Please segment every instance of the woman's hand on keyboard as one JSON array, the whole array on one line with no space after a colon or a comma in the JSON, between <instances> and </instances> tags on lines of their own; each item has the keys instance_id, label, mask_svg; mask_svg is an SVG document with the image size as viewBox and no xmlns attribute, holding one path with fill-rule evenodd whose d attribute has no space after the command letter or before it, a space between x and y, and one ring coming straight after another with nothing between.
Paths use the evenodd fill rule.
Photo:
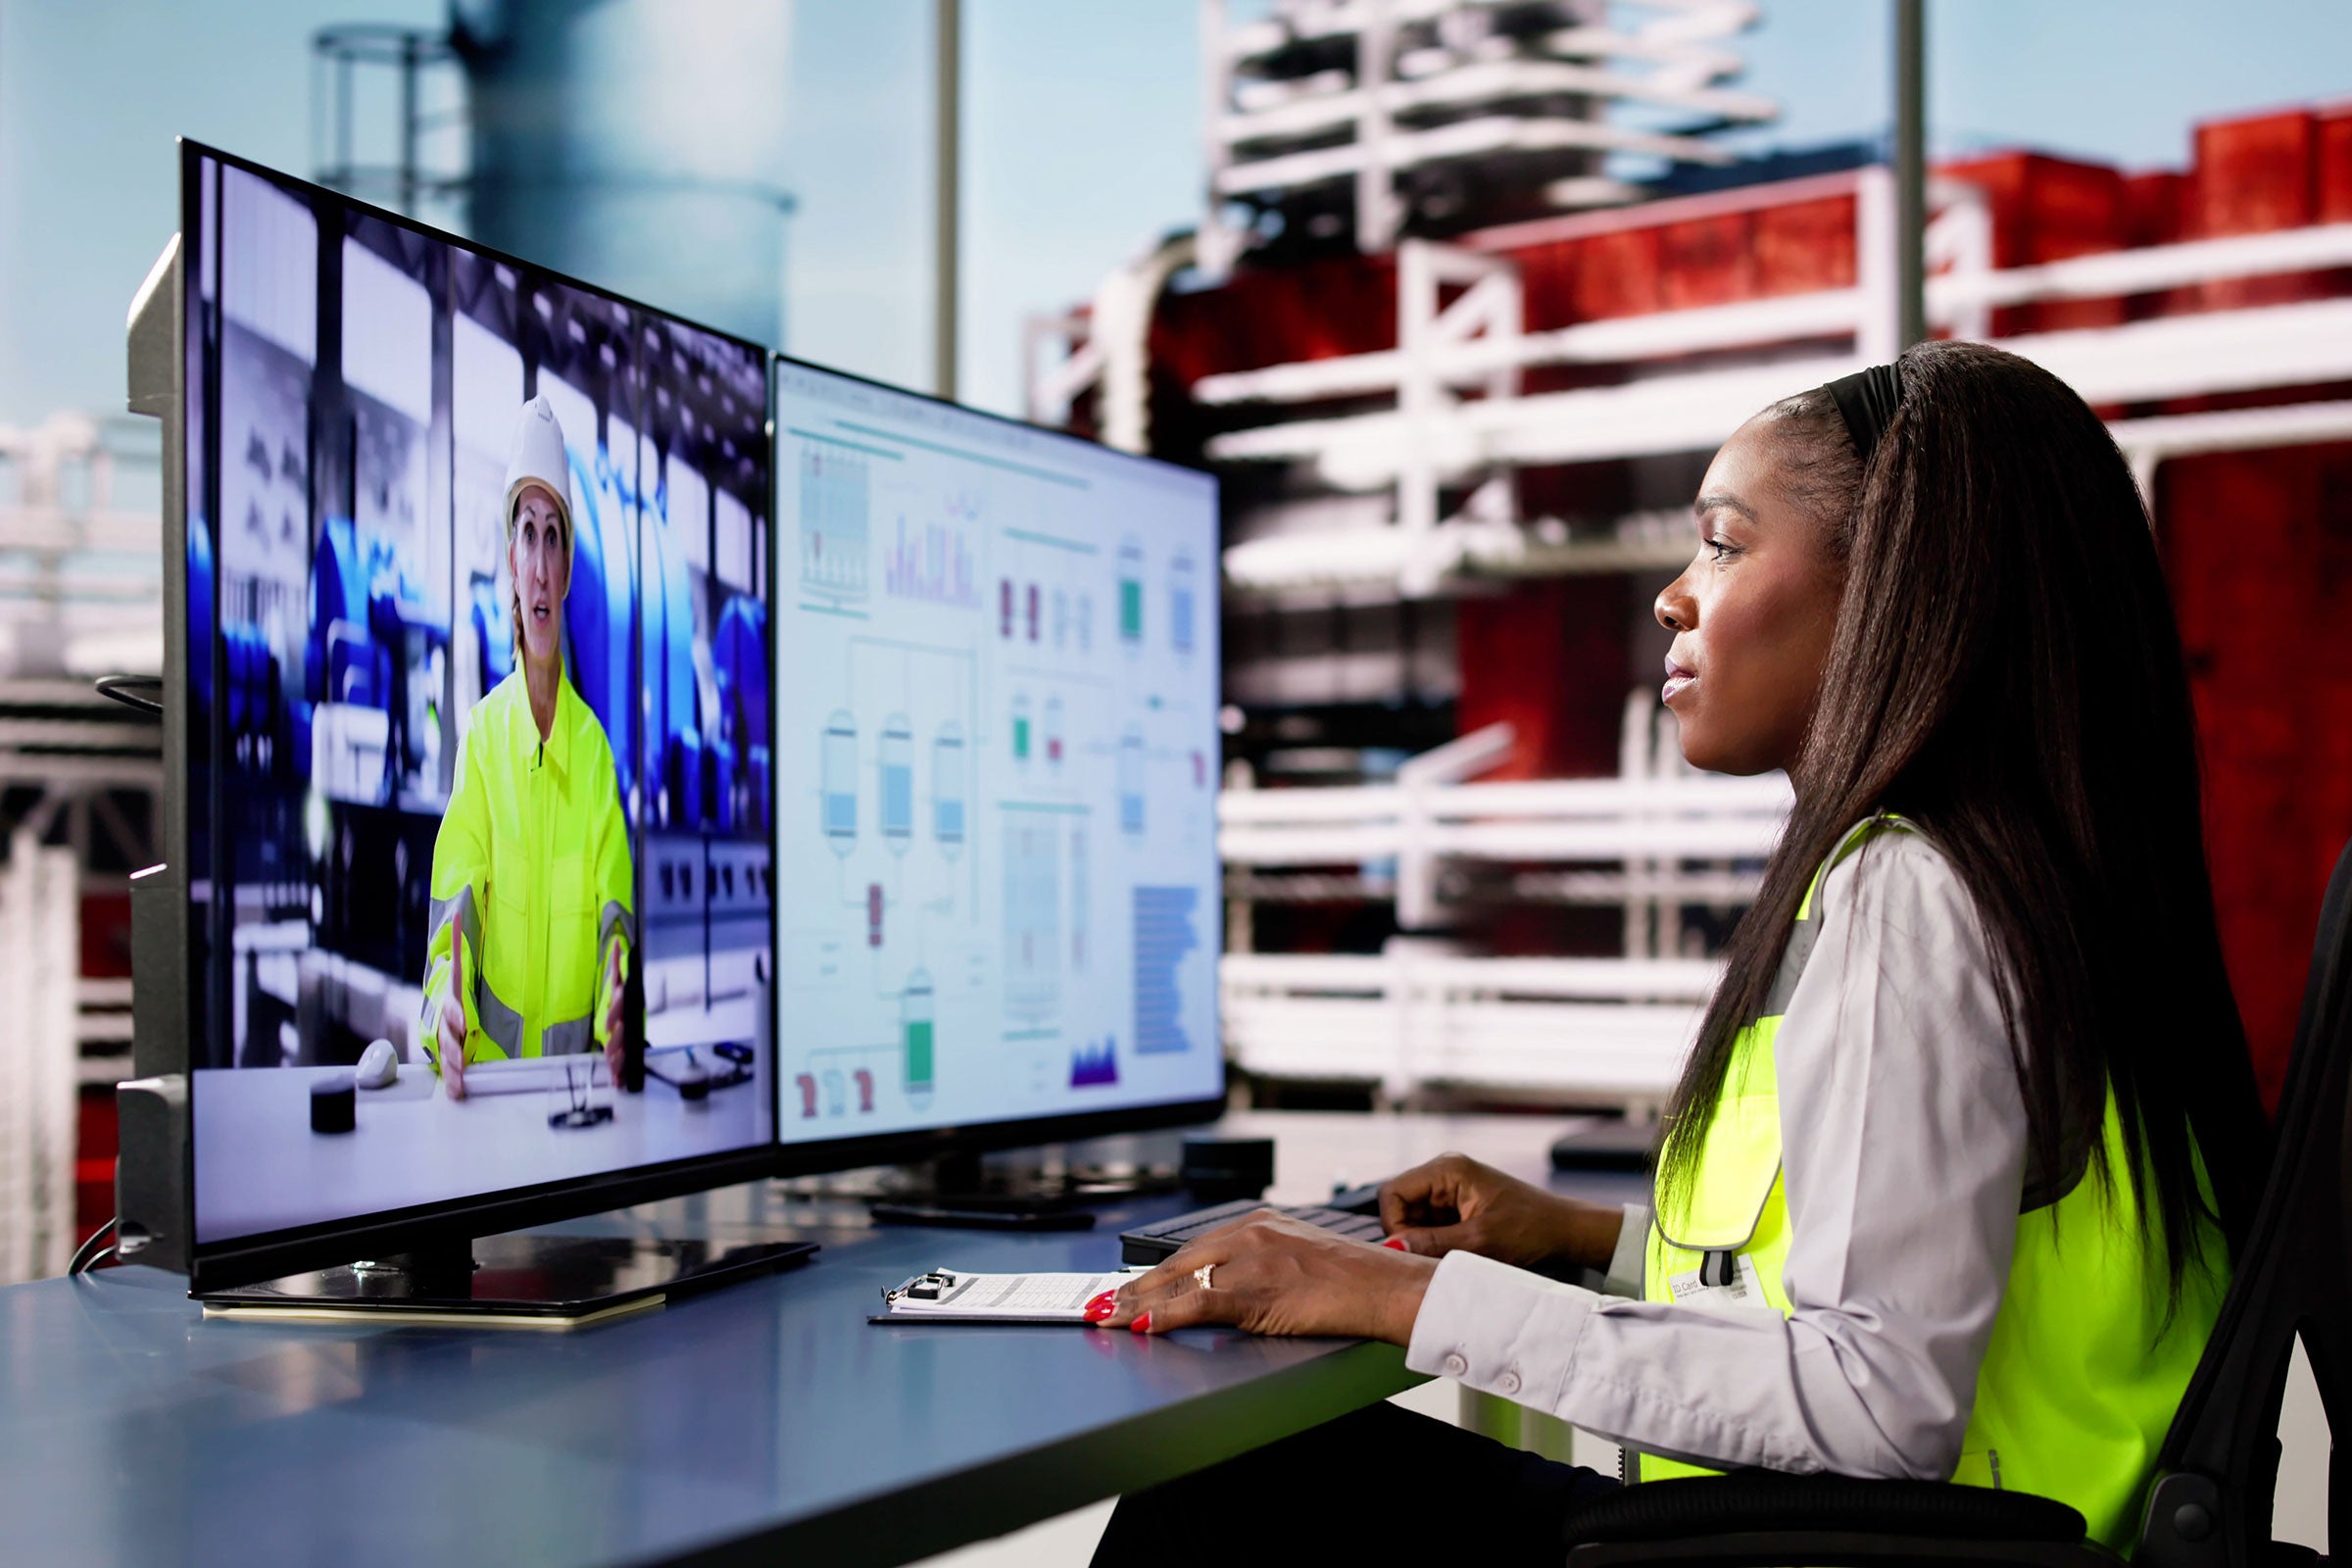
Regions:
<instances>
[{"instance_id":1,"label":"woman's hand on keyboard","mask_svg":"<svg viewBox=\"0 0 2352 1568\"><path fill-rule=\"evenodd\" d=\"M1203 1324L1229 1325L1263 1335L1361 1337L1406 1346L1435 1262L1396 1249L1351 1240L1269 1210L1242 1218L1186 1246L1159 1265L1118 1288L1110 1316L1100 1326L1152 1334ZM1205 1289L1197 1275L1205 1266L1211 1272Z\"/></svg>"},{"instance_id":2,"label":"woman's hand on keyboard","mask_svg":"<svg viewBox=\"0 0 2352 1568\"><path fill-rule=\"evenodd\" d=\"M1446 1153L1389 1180L1380 1191L1382 1225L1392 1239L1415 1254L1438 1258L1452 1250L1466 1250L1522 1268L1540 1269L1564 1263L1598 1269L1608 1265L1624 1216L1621 1208L1589 1203L1548 1192L1458 1153Z\"/></svg>"}]
</instances>

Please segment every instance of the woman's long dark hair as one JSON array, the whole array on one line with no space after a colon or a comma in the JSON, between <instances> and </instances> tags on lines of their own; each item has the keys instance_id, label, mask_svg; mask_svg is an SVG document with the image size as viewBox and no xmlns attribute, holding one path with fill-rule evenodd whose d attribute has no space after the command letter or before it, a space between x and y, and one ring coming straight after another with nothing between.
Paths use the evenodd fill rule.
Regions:
<instances>
[{"instance_id":1,"label":"woman's long dark hair","mask_svg":"<svg viewBox=\"0 0 2352 1568\"><path fill-rule=\"evenodd\" d=\"M1792 491L1821 517L1845 582L1831 651L1797 772L1797 801L1751 907L1730 940L1727 966L1672 1102L1660 1172L1669 1189L1690 1179L1740 1027L1762 1014L1797 909L1812 876L1848 827L1882 809L1909 816L1937 843L1972 896L1995 961L1997 989L2030 1124L2031 1164L2065 1192L2067 1174L2094 1170L2107 1191L2128 1176L2144 1224L2159 1228L2175 1301L2210 1212L2233 1250L2244 1235L2267 1168L2268 1136L2219 942L2202 835L2198 748L2180 640L2147 519L2128 467L2100 420L2067 385L2030 362L1975 343L1928 342L1900 357L1904 398L1865 470L1828 394L1816 390L1776 406ZM2106 1090L2116 1096L2129 1172L2111 1171L2101 1155ZM2200 1157L2214 1200L2207 1206L2196 1176Z\"/></svg>"}]
</instances>

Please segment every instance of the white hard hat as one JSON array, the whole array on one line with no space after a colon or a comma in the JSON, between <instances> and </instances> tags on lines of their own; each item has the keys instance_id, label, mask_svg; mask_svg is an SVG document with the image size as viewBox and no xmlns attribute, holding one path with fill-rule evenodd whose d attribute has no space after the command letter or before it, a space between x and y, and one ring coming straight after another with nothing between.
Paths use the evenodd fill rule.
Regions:
<instances>
[{"instance_id":1,"label":"white hard hat","mask_svg":"<svg viewBox=\"0 0 2352 1568\"><path fill-rule=\"evenodd\" d=\"M507 475L503 523L511 536L517 498L524 488L535 484L549 492L563 511L567 560L577 523L569 480L570 469L562 429L547 399L543 395L532 398L521 410Z\"/></svg>"}]
</instances>

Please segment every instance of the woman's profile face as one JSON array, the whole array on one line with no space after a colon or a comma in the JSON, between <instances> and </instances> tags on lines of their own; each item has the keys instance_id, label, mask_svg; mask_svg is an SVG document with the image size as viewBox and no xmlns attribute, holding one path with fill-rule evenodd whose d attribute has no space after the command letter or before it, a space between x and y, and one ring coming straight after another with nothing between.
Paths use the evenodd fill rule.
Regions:
<instances>
[{"instance_id":1,"label":"woman's profile face","mask_svg":"<svg viewBox=\"0 0 2352 1568\"><path fill-rule=\"evenodd\" d=\"M536 485L525 488L518 497L508 548L524 651L531 662L542 665L557 658L560 642L563 608L568 585L569 557L560 506L548 491Z\"/></svg>"},{"instance_id":2,"label":"woman's profile face","mask_svg":"<svg viewBox=\"0 0 2352 1568\"><path fill-rule=\"evenodd\" d=\"M1736 774L1753 774L1790 766L1797 758L1821 681L1838 608L1841 580L1825 548L1826 525L1794 502L1779 478L1786 435L1779 417L1761 415L1745 423L1714 457L1693 507L1699 546L1691 564L1655 601L1655 616L1675 635L1667 657L1664 701L1678 717L1685 756L1694 767Z\"/></svg>"}]
</instances>

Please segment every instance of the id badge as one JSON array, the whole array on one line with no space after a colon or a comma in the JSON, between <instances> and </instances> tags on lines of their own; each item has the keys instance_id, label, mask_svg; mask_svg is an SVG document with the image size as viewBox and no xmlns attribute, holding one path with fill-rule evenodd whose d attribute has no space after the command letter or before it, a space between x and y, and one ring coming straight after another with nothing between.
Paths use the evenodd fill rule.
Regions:
<instances>
[{"instance_id":1,"label":"id badge","mask_svg":"<svg viewBox=\"0 0 2352 1568\"><path fill-rule=\"evenodd\" d=\"M1704 1267L1668 1278L1673 1301L1700 1310L1718 1312L1760 1311L1778 1313L1763 1294L1752 1260L1745 1254L1739 1254L1732 1260L1737 1266L1721 1284L1706 1283Z\"/></svg>"}]
</instances>

